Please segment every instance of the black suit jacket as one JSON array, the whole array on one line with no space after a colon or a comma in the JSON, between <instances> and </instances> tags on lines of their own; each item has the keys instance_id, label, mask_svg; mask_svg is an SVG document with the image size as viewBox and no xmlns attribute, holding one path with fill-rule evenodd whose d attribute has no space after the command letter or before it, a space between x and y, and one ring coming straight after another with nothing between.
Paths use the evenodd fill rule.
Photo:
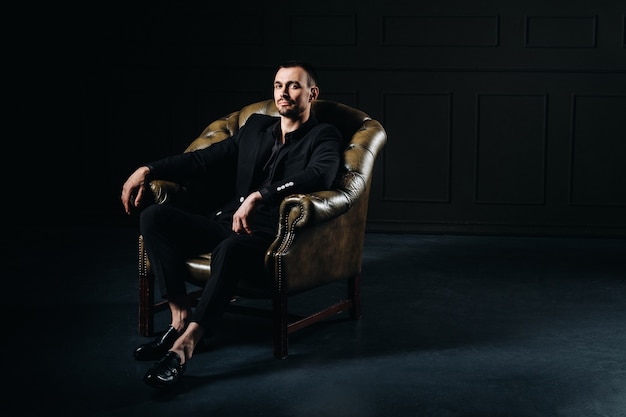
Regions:
<instances>
[{"instance_id":1,"label":"black suit jacket","mask_svg":"<svg viewBox=\"0 0 626 417\"><path fill-rule=\"evenodd\" d=\"M262 229L272 233L276 232L279 205L284 197L297 193L307 193L330 188L337 174L339 168L342 145L341 135L337 128L329 124L319 122L313 116L297 130L286 135L287 139L286 144L278 155L273 172L268 176L264 168L271 154L275 141L274 132L278 132L280 128L279 118L260 114L253 114L235 135L206 148L165 158L148 164L150 168L150 179L161 179L184 183L191 181L203 181L209 189L213 186L220 187L225 183L234 187L230 201L217 210L214 215L229 217L250 193L259 190L263 198L263 204L256 211L252 229Z\"/></svg>"}]
</instances>

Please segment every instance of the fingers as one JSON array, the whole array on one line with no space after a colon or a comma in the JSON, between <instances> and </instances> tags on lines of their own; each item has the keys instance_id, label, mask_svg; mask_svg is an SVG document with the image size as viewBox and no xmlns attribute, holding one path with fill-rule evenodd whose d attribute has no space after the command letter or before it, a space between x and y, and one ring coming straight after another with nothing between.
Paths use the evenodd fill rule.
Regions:
<instances>
[{"instance_id":1,"label":"fingers","mask_svg":"<svg viewBox=\"0 0 626 417\"><path fill-rule=\"evenodd\" d=\"M251 234L251 231L247 222L245 219L242 219L241 224L242 228L245 232L247 234Z\"/></svg>"},{"instance_id":2,"label":"fingers","mask_svg":"<svg viewBox=\"0 0 626 417\"><path fill-rule=\"evenodd\" d=\"M136 196L134 200L134 206L135 208L139 207L140 203L142 199L143 193L143 187L139 187Z\"/></svg>"},{"instance_id":3,"label":"fingers","mask_svg":"<svg viewBox=\"0 0 626 417\"><path fill-rule=\"evenodd\" d=\"M232 226L231 228L234 233L240 233L241 231L241 222L236 212L233 216L232 222Z\"/></svg>"},{"instance_id":4,"label":"fingers","mask_svg":"<svg viewBox=\"0 0 626 417\"><path fill-rule=\"evenodd\" d=\"M232 230L236 233L242 233L253 234L249 223L256 203L262 198L260 192L257 191L252 193L247 197L244 200L233 216Z\"/></svg>"},{"instance_id":5,"label":"fingers","mask_svg":"<svg viewBox=\"0 0 626 417\"><path fill-rule=\"evenodd\" d=\"M251 234L252 234L252 232L247 221L246 217L238 216L233 216L232 231L238 234L242 233Z\"/></svg>"},{"instance_id":6,"label":"fingers","mask_svg":"<svg viewBox=\"0 0 626 417\"><path fill-rule=\"evenodd\" d=\"M127 214L131 214L131 209L139 207L142 197L143 197L144 187L141 186L135 187L125 184L122 190L121 199L124 209Z\"/></svg>"},{"instance_id":7,"label":"fingers","mask_svg":"<svg viewBox=\"0 0 626 417\"><path fill-rule=\"evenodd\" d=\"M245 223L240 220L235 220L233 223L233 231L238 234L244 233L249 234L251 233L249 228L246 223Z\"/></svg>"},{"instance_id":8,"label":"fingers","mask_svg":"<svg viewBox=\"0 0 626 417\"><path fill-rule=\"evenodd\" d=\"M127 190L124 187L121 194L121 201L123 205L124 209L124 211L128 214L130 214L130 195Z\"/></svg>"},{"instance_id":9,"label":"fingers","mask_svg":"<svg viewBox=\"0 0 626 417\"><path fill-rule=\"evenodd\" d=\"M130 176L123 185L122 188L121 198L124 209L127 214L131 214L131 209L139 207L142 199L145 187L145 182L150 170L147 166L143 166L136 169Z\"/></svg>"}]
</instances>

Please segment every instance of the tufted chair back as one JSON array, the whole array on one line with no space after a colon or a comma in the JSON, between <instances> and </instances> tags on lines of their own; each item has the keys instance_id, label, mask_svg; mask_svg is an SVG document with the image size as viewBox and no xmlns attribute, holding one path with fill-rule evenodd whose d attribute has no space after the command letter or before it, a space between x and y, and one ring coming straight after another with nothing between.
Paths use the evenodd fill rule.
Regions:
<instances>
[{"instance_id":1,"label":"tufted chair back","mask_svg":"<svg viewBox=\"0 0 626 417\"><path fill-rule=\"evenodd\" d=\"M260 288L257 280L241 277L238 293L240 297L272 299L272 306L269 310L274 323L274 357L286 358L289 333L348 309L352 318L359 318L361 314L360 293L359 288L368 202L374 162L387 140L386 132L380 123L358 109L332 101L318 100L313 102L313 112L319 121L333 124L340 130L345 141L342 167L331 189L307 194L297 194L286 197L280 205L280 218L275 239L266 252L265 264L269 285ZM254 112L278 116L273 100L267 100L248 105L213 122L187 147L186 152L210 146L234 134ZM346 281L348 288L348 297L307 316L292 320L288 311L288 300L290 296L336 281ZM154 281L140 235L139 240L139 284L140 292L139 327L141 335L152 336L154 313L167 307L165 303L154 303ZM184 202L201 198L191 184L183 185L160 181L152 181L150 187L157 204ZM190 283L201 288L191 297L197 297L210 276L211 253L207 253L187 261ZM230 310L257 314L268 312L240 306L234 300Z\"/></svg>"}]
</instances>

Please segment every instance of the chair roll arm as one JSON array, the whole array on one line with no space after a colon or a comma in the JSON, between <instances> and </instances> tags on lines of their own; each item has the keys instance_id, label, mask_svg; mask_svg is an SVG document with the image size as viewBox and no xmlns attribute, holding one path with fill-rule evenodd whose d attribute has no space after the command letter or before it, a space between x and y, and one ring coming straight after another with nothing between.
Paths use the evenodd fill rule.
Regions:
<instances>
[{"instance_id":1,"label":"chair roll arm","mask_svg":"<svg viewBox=\"0 0 626 417\"><path fill-rule=\"evenodd\" d=\"M149 189L153 196L155 203L160 204L166 203L170 203L175 200L176 197L183 189L180 184L174 182L162 180L153 180L149 182Z\"/></svg>"},{"instance_id":2,"label":"chair roll arm","mask_svg":"<svg viewBox=\"0 0 626 417\"><path fill-rule=\"evenodd\" d=\"M281 205L281 215L277 237L267 251L265 259L266 270L275 279L274 284L276 288L284 288L290 293L296 293L329 282L354 276L360 272L360 268L363 227L358 219L364 216L367 205L365 199L361 199L352 204L345 192L340 190L332 190L308 194L298 194L287 197ZM312 262L302 262L308 259Z\"/></svg>"},{"instance_id":3,"label":"chair roll arm","mask_svg":"<svg viewBox=\"0 0 626 417\"><path fill-rule=\"evenodd\" d=\"M287 197L281 202L279 218L281 219L278 234L282 234L281 228L291 229L309 227L314 224L326 221L346 212L350 206L350 202L345 193L339 190L330 190L304 194L295 194Z\"/></svg>"}]
</instances>

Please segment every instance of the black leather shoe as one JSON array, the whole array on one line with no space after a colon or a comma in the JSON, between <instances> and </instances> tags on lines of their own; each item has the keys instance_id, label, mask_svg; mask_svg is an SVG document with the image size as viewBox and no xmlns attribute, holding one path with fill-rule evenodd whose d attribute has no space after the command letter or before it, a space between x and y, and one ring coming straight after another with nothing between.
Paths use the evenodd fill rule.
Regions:
<instances>
[{"instance_id":1,"label":"black leather shoe","mask_svg":"<svg viewBox=\"0 0 626 417\"><path fill-rule=\"evenodd\" d=\"M156 360L162 357L173 345L175 341L179 336L176 330L170 325L166 332L162 336L158 337L153 341L139 346L134 352L135 359L140 360Z\"/></svg>"},{"instance_id":2,"label":"black leather shoe","mask_svg":"<svg viewBox=\"0 0 626 417\"><path fill-rule=\"evenodd\" d=\"M186 364L181 364L181 359L179 355L173 351L169 351L151 367L145 375L143 380L147 384L155 388L168 388L175 385L183 374L186 368Z\"/></svg>"}]
</instances>

